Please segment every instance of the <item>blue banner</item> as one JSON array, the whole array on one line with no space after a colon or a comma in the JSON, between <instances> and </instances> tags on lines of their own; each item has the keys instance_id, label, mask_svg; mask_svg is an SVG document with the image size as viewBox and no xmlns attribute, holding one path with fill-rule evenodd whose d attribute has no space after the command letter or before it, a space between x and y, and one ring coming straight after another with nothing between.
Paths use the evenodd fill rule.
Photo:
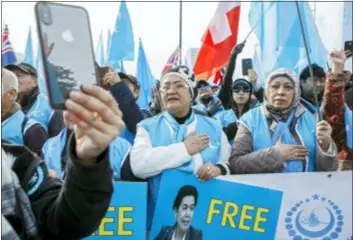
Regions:
<instances>
[{"instance_id":1,"label":"blue banner","mask_svg":"<svg viewBox=\"0 0 353 240\"><path fill-rule=\"evenodd\" d=\"M169 240L176 239L191 240L240 239L262 240L265 239L275 239L276 230L282 201L282 192L275 190L237 183L224 181L215 179L204 183L200 182L194 175L178 171L172 170L164 173L160 187L153 223L150 239L159 240Z\"/></svg>"},{"instance_id":2,"label":"blue banner","mask_svg":"<svg viewBox=\"0 0 353 240\"><path fill-rule=\"evenodd\" d=\"M147 192L147 183L119 182L113 182L114 192L111 201L110 206L97 231L89 237L84 239L88 240L111 239L125 239L138 240L146 238L146 224Z\"/></svg>"}]
</instances>

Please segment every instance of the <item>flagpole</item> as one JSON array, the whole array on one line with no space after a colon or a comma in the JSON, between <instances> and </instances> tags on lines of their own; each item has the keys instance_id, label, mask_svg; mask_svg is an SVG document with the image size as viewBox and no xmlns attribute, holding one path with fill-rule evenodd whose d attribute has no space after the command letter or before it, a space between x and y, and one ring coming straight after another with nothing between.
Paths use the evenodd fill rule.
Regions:
<instances>
[{"instance_id":1,"label":"flagpole","mask_svg":"<svg viewBox=\"0 0 353 240\"><path fill-rule=\"evenodd\" d=\"M323 120L323 118L322 114L320 110L320 106L318 98L318 93L317 88L314 81L314 76L310 58L309 53L309 51L306 37L304 29L304 27L300 11L299 6L298 0L296 2L296 6L298 14L300 24L303 40L306 53L307 61L308 61L309 69L311 80L313 84L313 88L315 103L318 110L317 110L318 112L319 120Z\"/></svg>"},{"instance_id":2,"label":"flagpole","mask_svg":"<svg viewBox=\"0 0 353 240\"><path fill-rule=\"evenodd\" d=\"M180 1L179 8L180 9L179 16L179 65L183 64L182 63L182 1Z\"/></svg>"}]
</instances>

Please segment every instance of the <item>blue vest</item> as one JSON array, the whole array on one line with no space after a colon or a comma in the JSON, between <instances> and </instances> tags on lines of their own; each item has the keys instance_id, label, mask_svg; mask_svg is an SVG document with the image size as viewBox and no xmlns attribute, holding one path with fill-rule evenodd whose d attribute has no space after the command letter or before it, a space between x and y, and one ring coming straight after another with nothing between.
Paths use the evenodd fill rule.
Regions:
<instances>
[{"instance_id":1,"label":"blue vest","mask_svg":"<svg viewBox=\"0 0 353 240\"><path fill-rule=\"evenodd\" d=\"M203 104L198 102L197 104L192 106L192 108L198 110L202 112L206 112L207 109L205 105Z\"/></svg>"},{"instance_id":2,"label":"blue vest","mask_svg":"<svg viewBox=\"0 0 353 240\"><path fill-rule=\"evenodd\" d=\"M64 127L58 135L54 137L47 140L42 149L43 153L43 157L49 169L54 170L60 177L62 180L64 177L64 173L62 170L62 162L61 160L62 152L68 139L67 133L67 129ZM122 162L127 156L129 153L131 148L131 144L127 141L121 137L117 137L109 146L109 158L114 175L114 180L120 180L120 169Z\"/></svg>"},{"instance_id":3,"label":"blue vest","mask_svg":"<svg viewBox=\"0 0 353 240\"><path fill-rule=\"evenodd\" d=\"M301 104L308 110L313 114L315 114L317 110L317 107L310 102L306 100L303 98L301 98L300 101Z\"/></svg>"},{"instance_id":4,"label":"blue vest","mask_svg":"<svg viewBox=\"0 0 353 240\"><path fill-rule=\"evenodd\" d=\"M353 134L352 127L352 112L346 104L345 105L345 113L344 111L345 120L346 138L346 145L351 149L353 149L352 142Z\"/></svg>"},{"instance_id":5,"label":"blue vest","mask_svg":"<svg viewBox=\"0 0 353 240\"><path fill-rule=\"evenodd\" d=\"M119 134L120 137L126 140L131 144L135 143L134 142L135 136L135 134L132 134L125 126L124 130L123 128Z\"/></svg>"},{"instance_id":6,"label":"blue vest","mask_svg":"<svg viewBox=\"0 0 353 240\"><path fill-rule=\"evenodd\" d=\"M190 161L177 168L180 170L191 173L196 171L198 166L208 162L215 164L220 161L222 133L222 129L219 123L215 120L211 118L192 113L190 117L185 124L178 124L172 116L169 113L165 112L164 113L148 119L146 119L139 123L139 126L143 127L148 133L153 147L167 146L175 143L184 141L188 135L186 128L192 124L196 124L195 131L196 135L204 133L210 137L210 145L199 154L193 155ZM152 219L155 205L157 200L162 173L148 179L149 183L149 196L148 211L149 219ZM183 127L184 131L180 132ZM222 144L228 144L227 142Z\"/></svg>"},{"instance_id":7,"label":"blue vest","mask_svg":"<svg viewBox=\"0 0 353 240\"><path fill-rule=\"evenodd\" d=\"M227 126L231 123L238 121L238 120L233 110L234 109L227 109L229 110L224 110L220 112L219 112L213 117L219 121L222 127L226 127Z\"/></svg>"},{"instance_id":8,"label":"blue vest","mask_svg":"<svg viewBox=\"0 0 353 240\"><path fill-rule=\"evenodd\" d=\"M316 121L313 115L309 112L305 111L299 118L296 123L295 127L295 131L298 135L300 139L302 144L310 151L309 155L306 159L305 170L301 160L294 160L286 161L286 168L281 171L284 172L300 172L304 171L309 172L315 171L316 149L317 145L316 132ZM273 147L274 145L270 131L264 111L262 106L260 106L252 109L242 116L239 122L245 125L252 135L252 144L253 152L267 148ZM289 139L288 142L282 140L282 144L295 144L294 139Z\"/></svg>"},{"instance_id":9,"label":"blue vest","mask_svg":"<svg viewBox=\"0 0 353 240\"><path fill-rule=\"evenodd\" d=\"M54 113L54 112L50 106L48 100L47 95L46 97L43 93L39 93L36 100L28 112L26 116L35 120L40 123L47 132L48 132L48 128L51 118Z\"/></svg>"},{"instance_id":10,"label":"blue vest","mask_svg":"<svg viewBox=\"0 0 353 240\"><path fill-rule=\"evenodd\" d=\"M345 104L344 109L345 128L346 130L346 145L351 149L353 149L352 142L352 137L353 133L352 128L352 112L347 105L348 104ZM301 99L301 103L313 114L317 112L317 107L309 102L302 98ZM321 112L322 110L322 105L321 107Z\"/></svg>"},{"instance_id":11,"label":"blue vest","mask_svg":"<svg viewBox=\"0 0 353 240\"><path fill-rule=\"evenodd\" d=\"M25 116L21 109L19 110L15 113L9 118L2 123L2 138L7 140L12 143L22 145L24 145L24 136L27 130L32 126L38 122L32 119L28 118L23 129L22 130L22 125L25 118Z\"/></svg>"},{"instance_id":12,"label":"blue vest","mask_svg":"<svg viewBox=\"0 0 353 240\"><path fill-rule=\"evenodd\" d=\"M128 130L129 129L125 127L120 133L119 136L125 139L131 143L132 145L134 142L135 136L136 135L132 133ZM147 109L142 108L140 109L144 119L148 118L153 116L151 112Z\"/></svg>"}]
</instances>

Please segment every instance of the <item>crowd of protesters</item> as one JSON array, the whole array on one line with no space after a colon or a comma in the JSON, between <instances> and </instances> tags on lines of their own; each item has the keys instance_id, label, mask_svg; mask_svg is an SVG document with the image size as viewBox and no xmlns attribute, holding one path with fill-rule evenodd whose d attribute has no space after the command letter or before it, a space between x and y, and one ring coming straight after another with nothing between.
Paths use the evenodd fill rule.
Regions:
<instances>
[{"instance_id":1,"label":"crowd of protesters","mask_svg":"<svg viewBox=\"0 0 353 240\"><path fill-rule=\"evenodd\" d=\"M207 79L195 81L189 69L184 66L177 66L168 70L154 87L150 109L141 109L136 103L140 90L139 79L129 74L118 73L108 66L109 71L99 79L100 86L82 86L82 92L71 92L64 112L52 110L46 96L39 91L37 71L34 67L25 63L11 64L2 69L2 221L2 238L7 239L75 239L90 235L98 226L108 207L113 190L111 181L148 181L148 220L152 219L162 173L168 169L176 169L193 174L201 181L207 181L220 175L266 173L283 173L352 170L353 155L352 140L352 74L344 69L345 60L352 54L342 51L330 52L331 69L325 73L323 66L312 64L314 78L312 80L308 65L298 76L290 69L276 69L263 80L265 86L257 87L257 73L251 68L247 77L233 79L236 61L246 44L240 43L232 50L222 83L216 91Z\"/></svg>"}]
</instances>

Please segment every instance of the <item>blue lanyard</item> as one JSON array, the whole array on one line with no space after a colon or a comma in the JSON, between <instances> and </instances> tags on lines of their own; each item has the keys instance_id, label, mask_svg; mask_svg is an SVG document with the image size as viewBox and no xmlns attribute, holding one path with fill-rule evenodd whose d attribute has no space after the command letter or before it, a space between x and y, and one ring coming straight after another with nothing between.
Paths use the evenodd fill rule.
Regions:
<instances>
[{"instance_id":1,"label":"blue lanyard","mask_svg":"<svg viewBox=\"0 0 353 240\"><path fill-rule=\"evenodd\" d=\"M295 114L295 111L293 110L290 115L287 121L285 122L279 121L277 124L277 126L271 140L272 145L276 145L275 144L279 137L283 135L285 131L287 131L289 126L293 119Z\"/></svg>"}]
</instances>

